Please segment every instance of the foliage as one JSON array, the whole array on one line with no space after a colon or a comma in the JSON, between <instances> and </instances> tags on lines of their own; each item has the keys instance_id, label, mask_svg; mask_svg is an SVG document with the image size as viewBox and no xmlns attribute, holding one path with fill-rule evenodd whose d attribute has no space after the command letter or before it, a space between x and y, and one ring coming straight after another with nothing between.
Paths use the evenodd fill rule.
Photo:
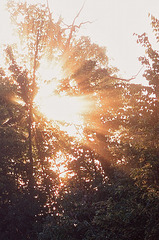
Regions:
<instances>
[{"instance_id":1,"label":"foliage","mask_svg":"<svg viewBox=\"0 0 159 240\"><path fill-rule=\"evenodd\" d=\"M22 52L15 45L6 47L7 70L0 69L0 144L1 148L0 157L0 239L36 239L40 240L67 239L74 240L101 239L122 240L131 239L158 240L158 218L159 202L158 195L159 179L158 174L159 166L158 159L159 155L158 96L159 92L158 75L158 51L153 49L146 34L138 36L138 40L146 49L147 58L140 57L141 63L147 66L144 75L149 82L149 87L123 82L116 74L118 69L110 67L106 53L106 49L95 44L87 37L77 38L74 34L76 16L71 27L63 28L63 20L54 21L47 5L30 5L8 1L8 7L13 22L21 40ZM60 81L55 93L75 97L86 97L93 106L83 116L83 139L79 141L61 129L69 123L57 121L48 121L38 110L34 102L35 97L38 91L39 69L45 59L57 62L61 65L65 76ZM59 172L51 170L51 165L58 170L57 157L65 160L63 164L66 170L66 178L62 179ZM152 16L152 26L158 42L159 29L158 20Z\"/></svg>"},{"instance_id":2,"label":"foliage","mask_svg":"<svg viewBox=\"0 0 159 240\"><path fill-rule=\"evenodd\" d=\"M158 208L159 204L158 199L158 156L159 148L158 115L158 52L152 48L147 36L144 34L138 37L138 42L144 45L148 58L140 58L142 64L146 64L146 69L144 75L150 84L148 87L134 84L121 84L119 89L124 87L123 95L121 95L123 101L123 105L117 105L117 109L113 108L113 115L108 114L104 116L104 110L102 117L108 123L110 120L109 131L108 140L111 151L111 163L114 167L113 178L109 177L108 181L102 183L93 188L90 182L90 187L85 190L81 189L77 182L77 188L71 184L72 190L65 189L65 195L60 198L63 209L60 213L59 217L59 221L50 220L46 221L43 227L43 232L39 235L39 239L60 239L64 238L69 239L158 239ZM156 34L157 42L158 40L158 20L152 17L152 26ZM104 135L100 135L100 138L105 139ZM88 74L90 80L92 74ZM85 89L89 89L88 84ZM91 66L95 66L90 62ZM103 111L105 106L102 106ZM97 143L97 138L94 142Z\"/></svg>"},{"instance_id":3,"label":"foliage","mask_svg":"<svg viewBox=\"0 0 159 240\"><path fill-rule=\"evenodd\" d=\"M158 198L149 195L145 192L136 187L130 179L123 177L122 181L111 184L113 185L103 184L97 190L85 192L79 191L68 193L66 195L62 202L64 208L64 212L59 214L59 216L47 218L43 227L43 231L39 235L39 240L66 239L74 240L75 239L118 239L122 240L127 239L158 239L158 213L157 213L159 205Z\"/></svg>"}]
</instances>

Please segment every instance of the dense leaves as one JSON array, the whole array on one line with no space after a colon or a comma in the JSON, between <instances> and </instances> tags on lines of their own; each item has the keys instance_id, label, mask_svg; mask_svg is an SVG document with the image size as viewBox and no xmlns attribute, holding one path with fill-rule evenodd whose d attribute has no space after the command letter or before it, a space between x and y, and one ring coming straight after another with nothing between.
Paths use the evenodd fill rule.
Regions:
<instances>
[{"instance_id":1,"label":"dense leaves","mask_svg":"<svg viewBox=\"0 0 159 240\"><path fill-rule=\"evenodd\" d=\"M158 71L158 51L153 49L146 34L138 36L138 42L142 44L146 50L147 57L140 57L140 61L146 66L144 76L149 82L149 86L130 84L117 77L117 69L110 67L105 48L92 43L88 37L75 38L73 26L65 28L61 19L57 22L53 20L48 6L42 5L30 5L9 1L8 6L11 17L21 41L21 49L15 45L6 47L5 52L7 58L6 69L0 69L0 148L0 239L10 240L17 239L57 240L68 239L94 240L99 239L123 240L132 239L157 240L159 233L159 200L158 196L159 180L159 152L158 97L159 92ZM45 59L60 63L64 76L60 80L54 94L74 97L85 97L90 104L90 108L82 114L83 126L75 126L78 131L82 130L82 139L71 135L63 129L72 124L64 121L48 120L39 111L34 101L38 89L39 81L45 82L47 77L40 78L39 70ZM152 27L155 33L157 42L159 29L158 20L152 16ZM54 77L48 81L55 81Z\"/></svg>"}]
</instances>

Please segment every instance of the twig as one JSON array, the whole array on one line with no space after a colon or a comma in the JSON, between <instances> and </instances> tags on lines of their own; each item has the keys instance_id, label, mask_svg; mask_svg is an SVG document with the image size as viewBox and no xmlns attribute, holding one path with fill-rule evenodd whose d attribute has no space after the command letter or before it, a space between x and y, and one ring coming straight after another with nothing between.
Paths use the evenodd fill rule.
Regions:
<instances>
[{"instance_id":1,"label":"twig","mask_svg":"<svg viewBox=\"0 0 159 240\"><path fill-rule=\"evenodd\" d=\"M142 66L139 71L138 71L136 75L133 76L133 80L134 79L137 77L144 67L145 66Z\"/></svg>"},{"instance_id":2,"label":"twig","mask_svg":"<svg viewBox=\"0 0 159 240\"><path fill-rule=\"evenodd\" d=\"M85 5L86 1L85 1L82 6L81 8L73 20L72 24L70 25L65 24L68 28L64 30L70 29L70 33L66 43L65 50L68 49L68 48L70 44L70 42L74 31L75 33L76 29L76 28L80 28L83 24L90 23L92 22L89 21L83 22L78 25L75 25L75 22L76 20L79 16L83 9Z\"/></svg>"},{"instance_id":3,"label":"twig","mask_svg":"<svg viewBox=\"0 0 159 240\"><path fill-rule=\"evenodd\" d=\"M76 20L79 16L83 9L85 5L85 2L87 1L85 1L82 6L81 8L75 17L72 23L73 26Z\"/></svg>"},{"instance_id":4,"label":"twig","mask_svg":"<svg viewBox=\"0 0 159 240\"><path fill-rule=\"evenodd\" d=\"M144 66L142 66L139 71L138 71L136 75L132 76L132 78L128 79L121 78L110 76L107 77L114 79L128 82L133 80L136 79L136 78L142 70Z\"/></svg>"},{"instance_id":5,"label":"twig","mask_svg":"<svg viewBox=\"0 0 159 240\"><path fill-rule=\"evenodd\" d=\"M49 0L46 0L47 4L46 3L47 7L47 10L48 8L50 22L52 22L52 14L50 10L49 4Z\"/></svg>"}]
</instances>

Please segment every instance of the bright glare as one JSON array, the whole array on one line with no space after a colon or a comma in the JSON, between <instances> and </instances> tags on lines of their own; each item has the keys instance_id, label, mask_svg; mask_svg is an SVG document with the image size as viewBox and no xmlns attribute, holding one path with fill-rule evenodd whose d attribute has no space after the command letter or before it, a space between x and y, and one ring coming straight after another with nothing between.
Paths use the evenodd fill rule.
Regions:
<instances>
[{"instance_id":1,"label":"bright glare","mask_svg":"<svg viewBox=\"0 0 159 240\"><path fill-rule=\"evenodd\" d=\"M68 177L68 175L73 176L74 174L74 173L68 170L67 166L66 162L67 164L68 157L70 161L74 160L74 157L71 155L66 155L60 151L56 153L56 157L54 159L50 159L50 167L51 165L50 169L58 173L60 178L62 179L63 177L63 179Z\"/></svg>"},{"instance_id":2,"label":"bright glare","mask_svg":"<svg viewBox=\"0 0 159 240\"><path fill-rule=\"evenodd\" d=\"M73 97L65 96L51 95L50 96L46 90L48 88L44 89L43 88L41 89L40 89L38 94L35 100L39 107L39 109L48 119L53 120L62 121L64 122L78 124L78 123L80 120L80 116L79 116L82 111L84 107L84 101L83 103L81 98L81 100L77 98Z\"/></svg>"},{"instance_id":3,"label":"bright glare","mask_svg":"<svg viewBox=\"0 0 159 240\"><path fill-rule=\"evenodd\" d=\"M57 81L58 79L58 81L64 77L62 66L62 63L60 61L58 62L55 60L50 60L50 62L47 58L43 58L40 62L40 67L38 69L38 73L40 78L44 81L49 81L53 79Z\"/></svg>"},{"instance_id":4,"label":"bright glare","mask_svg":"<svg viewBox=\"0 0 159 240\"><path fill-rule=\"evenodd\" d=\"M43 85L39 90L39 91L35 99L35 102L38 106L40 112L42 113L50 120L58 121L66 124L67 125L62 125L60 126L61 130L65 131L71 136L73 136L81 138L82 132L83 121L82 114L86 112L87 110L88 104L85 99L81 97L77 97L65 96L55 95L53 90L56 85L57 84L51 83L49 84Z\"/></svg>"},{"instance_id":5,"label":"bright glare","mask_svg":"<svg viewBox=\"0 0 159 240\"><path fill-rule=\"evenodd\" d=\"M34 100L35 104L37 105L40 112L49 120L57 121L60 123L64 123L66 125L60 124L60 130L67 132L71 136L78 137L78 139L82 139L83 125L84 124L82 115L87 112L90 105L85 96L79 97L63 95L56 94L55 91L57 88L60 79L62 79L63 75L62 66L61 68L60 64L55 62L49 63L47 61L43 61L41 67L38 71L40 79L42 80L39 84L39 90Z\"/></svg>"}]
</instances>

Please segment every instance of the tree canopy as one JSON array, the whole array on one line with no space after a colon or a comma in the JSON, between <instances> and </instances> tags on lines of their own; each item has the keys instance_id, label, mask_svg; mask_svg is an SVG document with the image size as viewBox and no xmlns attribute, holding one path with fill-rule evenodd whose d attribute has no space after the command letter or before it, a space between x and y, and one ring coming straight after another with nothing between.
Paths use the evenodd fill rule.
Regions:
<instances>
[{"instance_id":1,"label":"tree canopy","mask_svg":"<svg viewBox=\"0 0 159 240\"><path fill-rule=\"evenodd\" d=\"M65 25L61 17L56 23L48 5L19 3L12 1L8 1L8 8L17 36L17 44L5 46L5 67L0 69L0 148L0 240L26 239L49 240L101 239L122 240L126 239L157 240L159 232L158 220L159 200L158 192L159 182L159 122L159 76L158 51L153 49L146 33L137 36L137 42L145 47L146 56L138 58L146 68L143 76L149 81L149 86L138 85L118 77L118 68L110 66L105 48L91 42L90 38L85 36L77 37L76 32L85 22L77 26L76 21L82 9L78 13L70 26ZM50 92L45 93L46 103L49 94L55 113L50 119L40 111L36 98L44 86L48 86ZM58 117L59 102L65 102L62 112L71 114L68 108L73 108L71 104L76 98L75 109L77 110L79 101L83 103L81 112L78 112L78 120L75 120L76 112L71 113L75 118ZM150 16L154 33L158 43L159 21L154 16Z\"/></svg>"}]
</instances>

